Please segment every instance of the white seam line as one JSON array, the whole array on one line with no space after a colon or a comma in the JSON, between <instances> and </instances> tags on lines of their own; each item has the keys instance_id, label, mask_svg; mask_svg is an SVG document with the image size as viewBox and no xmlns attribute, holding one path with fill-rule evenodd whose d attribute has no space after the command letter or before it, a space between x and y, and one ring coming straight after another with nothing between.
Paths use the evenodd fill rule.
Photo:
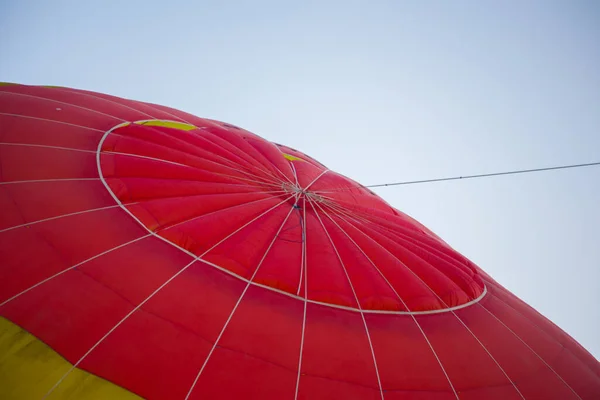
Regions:
<instances>
[{"instance_id":1,"label":"white seam line","mask_svg":"<svg viewBox=\"0 0 600 400\"><path fill-rule=\"evenodd\" d=\"M251 167L272 178L277 182L283 183L284 181L279 178L273 174L257 159L245 153L246 158L225 147L221 144L214 141L205 136L199 136L200 138L214 146L215 146L221 149L235 157L243 161L247 164L246 168ZM225 142L229 146L244 153L245 152L234 144L223 138L205 129L199 128L198 129L202 130L216 139ZM258 152L262 157L266 159L263 155L250 144L248 142L248 145Z\"/></svg>"},{"instance_id":2,"label":"white seam line","mask_svg":"<svg viewBox=\"0 0 600 400\"><path fill-rule=\"evenodd\" d=\"M453 310L449 310L456 318L467 330L480 345L483 349L497 366L520 396L525 400L525 398L518 388L498 362L480 340L472 331L466 324ZM444 306L448 308L448 306L444 300L425 282L424 282L422 278L409 268L405 267L427 287L438 299ZM404 265L404 263L401 264Z\"/></svg>"},{"instance_id":3,"label":"white seam line","mask_svg":"<svg viewBox=\"0 0 600 400\"><path fill-rule=\"evenodd\" d=\"M18 117L22 118L39 120L49 122L60 124L67 125L94 131L99 132L106 132L103 130L99 129L80 125L67 122L38 117L18 114L10 113L0 112L0 115L2 115L14 117Z\"/></svg>"},{"instance_id":4,"label":"white seam line","mask_svg":"<svg viewBox=\"0 0 600 400\"><path fill-rule=\"evenodd\" d=\"M508 330L518 339L536 356L560 379L567 388L569 388L578 399L583 400L572 387L552 368L536 351L532 348L518 335L510 328L498 317L483 305L479 304L482 308L499 322ZM494 294L491 295L495 296Z\"/></svg>"},{"instance_id":5,"label":"white seam line","mask_svg":"<svg viewBox=\"0 0 600 400\"><path fill-rule=\"evenodd\" d=\"M126 105L122 103L102 97L97 96L90 93L84 92L80 90L66 87L55 87L50 90L57 91L61 91L66 93L73 94L90 97L96 99L103 101L120 106L139 113L151 118L159 119L155 117L142 111ZM129 102L134 101L129 99L119 98L120 99Z\"/></svg>"},{"instance_id":6,"label":"white seam line","mask_svg":"<svg viewBox=\"0 0 600 400\"><path fill-rule=\"evenodd\" d=\"M100 180L100 178L68 178L60 179L62 178L59 178L55 179L48 179L30 180L12 181L4 182L0 182L0 185L17 184L35 183L50 182L60 182L83 181L93 181Z\"/></svg>"},{"instance_id":7,"label":"white seam line","mask_svg":"<svg viewBox=\"0 0 600 400\"><path fill-rule=\"evenodd\" d=\"M299 185L297 177L295 168L292 161L286 159L288 162L289 167L290 165L290 169L295 180L295 184L299 187ZM280 147L276 143L272 142L268 142L270 143L276 147L276 148L285 160L285 158L284 154ZM294 184L291 182L290 182L290 183Z\"/></svg>"},{"instance_id":8,"label":"white seam line","mask_svg":"<svg viewBox=\"0 0 600 400\"><path fill-rule=\"evenodd\" d=\"M35 288L65 273L86 263L102 256L116 250L151 236L152 235L148 234L133 240L117 246L100 253L89 258L76 264L53 275L35 284L15 295L4 301L0 303L0 307L17 298Z\"/></svg>"},{"instance_id":9,"label":"white seam line","mask_svg":"<svg viewBox=\"0 0 600 400\"><path fill-rule=\"evenodd\" d=\"M159 107L169 108L166 106L158 105L144 102L142 101L128 99L124 99L132 102L142 104L154 110L165 114L178 120L173 122L183 122L194 126L196 125L168 111L162 109ZM176 111L183 112L179 110L178 110Z\"/></svg>"},{"instance_id":10,"label":"white seam line","mask_svg":"<svg viewBox=\"0 0 600 400\"><path fill-rule=\"evenodd\" d=\"M58 146L44 145L39 144L17 143L4 142L0 142L0 145L9 146L18 146L27 147L44 148L62 150L80 152L91 153L95 154L96 152L97 151L81 149Z\"/></svg>"},{"instance_id":11,"label":"white seam line","mask_svg":"<svg viewBox=\"0 0 600 400\"><path fill-rule=\"evenodd\" d=\"M193 158L212 163L221 167L227 168L251 177L262 179L266 182L277 184L281 184L280 180L271 180L247 171L233 167L235 162L217 154L210 154L209 150L201 149L217 159L222 160L226 163L218 162L213 159L207 158L207 156L202 156L179 149L175 148L170 148L165 145L140 138L134 138L156 146L162 147L182 153ZM253 165L244 159L220 145L213 142L203 136L197 136L197 138L202 140L221 149L235 157L245 162L249 166L238 165L249 170L251 167L274 178L276 178L273 175ZM160 133L163 134L165 133L156 129L156 126L146 125L142 123L144 122L163 121L177 123L182 123L178 121L156 120L148 120L136 121L132 124L137 124ZM178 138L171 138L184 145L190 145L190 143ZM196 125L190 124L198 130L201 130ZM200 168L187 165L188 166L199 170ZM130 153L120 153L123 154L132 154Z\"/></svg>"},{"instance_id":12,"label":"white seam line","mask_svg":"<svg viewBox=\"0 0 600 400\"><path fill-rule=\"evenodd\" d=\"M292 162L288 163L290 164L291 170L292 170L295 181L295 185L298 187L300 187L297 176L297 173L295 167Z\"/></svg>"},{"instance_id":13,"label":"white seam line","mask_svg":"<svg viewBox=\"0 0 600 400\"><path fill-rule=\"evenodd\" d=\"M411 236L411 232L422 235L422 232L416 231L396 231L382 224L378 221L373 221L359 215L354 211L352 216L349 209L342 211L346 208L336 203L323 203L337 213L340 213L362 222L361 225L374 225L377 227L373 229L381 236L396 243L403 248L414 253L414 251L408 249L406 245L398 242L398 240L406 242L443 260L449 263L464 273L470 276L476 274L480 276L476 269L465 265L460 261L437 249L433 245L428 243L419 236ZM437 238L429 236L426 233L424 236L433 241L440 242ZM446 246L448 245L442 242Z\"/></svg>"},{"instance_id":14,"label":"white seam line","mask_svg":"<svg viewBox=\"0 0 600 400\"><path fill-rule=\"evenodd\" d=\"M188 269L192 265L213 249L226 240L250 224L290 199L286 199L256 217L218 242L199 256L195 257L193 260L172 276L141 302L136 306L124 317L115 325L98 341L73 365L46 394L42 399L46 399L75 368L98 346L115 330L135 312L139 309L168 284L178 276Z\"/></svg>"},{"instance_id":15,"label":"white seam line","mask_svg":"<svg viewBox=\"0 0 600 400\"><path fill-rule=\"evenodd\" d=\"M303 311L303 317L301 334L300 351L299 356L297 378L296 383L295 398L293 399L297 400L298 397L302 365L303 350L305 335L305 330L308 299L307 292L307 271L305 271L304 276L304 288ZM306 233L304 233L303 238L303 265L301 265L301 271L307 267L306 246ZM303 228L303 232L306 232L307 228L306 223L306 199L307 198L303 197L303 217L304 221ZM298 294L301 286L301 281L299 283ZM300 281L303 279L300 277Z\"/></svg>"},{"instance_id":16,"label":"white seam line","mask_svg":"<svg viewBox=\"0 0 600 400\"><path fill-rule=\"evenodd\" d=\"M217 346L221 338L239 305L243 299L250 285L250 283L255 277L276 240L294 208L292 207L283 221L263 256L262 257L250 279L237 301L222 328L206 358L191 386L185 398L187 400L195 387L198 380L209 361L210 358Z\"/></svg>"},{"instance_id":17,"label":"white seam line","mask_svg":"<svg viewBox=\"0 0 600 400\"><path fill-rule=\"evenodd\" d=\"M156 234L166 231L173 228L196 220L202 218L219 213L225 211L230 211L235 208L242 207L252 204L268 201L273 199L271 197L267 197L256 200L251 201L244 203L237 204L233 206L213 211L200 215L187 219L165 227L160 228L153 232Z\"/></svg>"},{"instance_id":18,"label":"white seam line","mask_svg":"<svg viewBox=\"0 0 600 400\"><path fill-rule=\"evenodd\" d=\"M357 295L343 261L328 231L325 226L312 202L309 197L309 202L313 208L315 214L319 220L323 229L327 236L334 250L347 278L358 307L361 311L360 313L364 326L374 365L376 375L381 398L383 400L384 400L384 394L382 386L378 367L375 354L366 320L362 311L361 305Z\"/></svg>"},{"instance_id":19,"label":"white seam line","mask_svg":"<svg viewBox=\"0 0 600 400\"><path fill-rule=\"evenodd\" d=\"M323 170L318 176L303 189L303 191L307 191L313 184L325 174L330 171L327 169Z\"/></svg>"},{"instance_id":20,"label":"white seam line","mask_svg":"<svg viewBox=\"0 0 600 400\"><path fill-rule=\"evenodd\" d=\"M337 224L329 214L322 209L322 210L328 217L344 233L369 261L386 282L402 303L406 310L410 312L410 309L404 300L372 260L364 251L350 236L342 227ZM429 347L437 361L451 388L457 400L459 400L458 394L450 378L437 353L434 349L429 339L417 320L414 314L410 314L413 320ZM374 241L376 240L370 238L361 232L366 237ZM342 219L347 222L343 217Z\"/></svg>"},{"instance_id":21,"label":"white seam line","mask_svg":"<svg viewBox=\"0 0 600 400\"><path fill-rule=\"evenodd\" d=\"M40 223L71 216L83 214L98 211L110 209L120 207L116 203L115 205L102 207L98 208L79 211L47 218L24 223L20 225L14 226L0 230L0 233L23 227L34 225ZM125 205L133 205L138 203L129 203Z\"/></svg>"},{"instance_id":22,"label":"white seam line","mask_svg":"<svg viewBox=\"0 0 600 400\"><path fill-rule=\"evenodd\" d=\"M293 185L293 182L278 168L276 164L275 164L264 154L250 142L245 142L249 145L271 166L284 177L287 182ZM272 142L266 141L267 144L275 147L278 149L276 145ZM281 178L278 178L276 175L269 173L273 178L281 180ZM260 163L261 165L266 167L261 161ZM284 181L282 180L282 182L286 182ZM257 158L256 161L258 161Z\"/></svg>"},{"instance_id":23,"label":"white seam line","mask_svg":"<svg viewBox=\"0 0 600 400\"><path fill-rule=\"evenodd\" d=\"M298 366L298 370L296 384L295 395L294 399L297 400L298 396L301 374L302 362L305 333L307 306L308 302L304 301L303 304L303 316L301 333L300 350Z\"/></svg>"},{"instance_id":24,"label":"white seam line","mask_svg":"<svg viewBox=\"0 0 600 400\"><path fill-rule=\"evenodd\" d=\"M303 211L301 218L301 238L302 242L301 249L301 256L300 275L298 283L298 287L296 292L296 296L299 296L301 287L302 287L302 282L303 274L306 274L306 235L307 231L306 226L306 202L305 197L302 197L303 203L302 209ZM307 298L306 294L304 297ZM305 289L306 292L306 286Z\"/></svg>"},{"instance_id":25,"label":"white seam line","mask_svg":"<svg viewBox=\"0 0 600 400\"><path fill-rule=\"evenodd\" d=\"M255 282L250 284L264 288L301 301L306 301L310 303L338 309L341 309L353 312L362 312L356 308L339 305L331 303L326 303L301 297L292 293ZM198 256L197 255L183 248L160 235L149 229L125 207L121 208L136 221L146 230L157 238L190 256L194 258ZM451 311L444 309L442 310L432 310L412 312L377 310L362 310L363 313L404 315L419 315L443 313ZM99 157L101 153L97 152L97 161L98 171L100 178L93 178L94 180L99 179L104 185L117 204L122 204L116 196L111 190L103 176ZM249 282L246 278L218 265L203 259L199 259L203 262L221 271L245 282ZM468 306L482 299L486 293L484 287L484 293L479 297L471 302L452 308L459 309ZM106 132L97 146L100 151L104 138L113 130L125 124L119 124ZM304 274L307 275L306 264L306 260Z\"/></svg>"},{"instance_id":26,"label":"white seam line","mask_svg":"<svg viewBox=\"0 0 600 400\"><path fill-rule=\"evenodd\" d=\"M125 121L124 119L108 114L92 109L80 106L62 101L44 97L16 92L10 92L0 91L0 95L5 94L9 94L33 98L44 100L78 108L84 110L101 115L102 115L121 121Z\"/></svg>"},{"instance_id":27,"label":"white seam line","mask_svg":"<svg viewBox=\"0 0 600 400\"><path fill-rule=\"evenodd\" d=\"M446 308L438 310L431 310L407 312L389 311L385 311L381 310L380 313L405 314L411 314L418 315L442 313L462 309L477 303L484 298L488 290L484 282L482 294L470 301L456 306L450 307L446 306ZM385 247L373 239L360 229L341 215L336 213L336 215L348 223L364 236L374 241L376 244L393 257L402 265L407 269L410 270L401 260ZM344 215L353 219L360 225L364 226L364 223L359 219L348 214ZM391 239L380 232L375 231L387 239L398 244L395 240ZM363 310L363 312L374 312L371 310ZM400 245L403 249L407 249L405 247ZM367 219L365 223L370 223ZM417 274L411 270L414 275Z\"/></svg>"},{"instance_id":28,"label":"white seam line","mask_svg":"<svg viewBox=\"0 0 600 400\"><path fill-rule=\"evenodd\" d=\"M532 320L523 313L515 308L495 293L491 292L492 297L493 296L506 306L518 314L527 321L540 332L552 341L557 344L566 351L570 353L575 357L577 357L570 349L566 347L556 338L539 326ZM581 364L591 371L594 375L596 373L585 363L581 361ZM491 286L497 291L504 291L500 289L492 282ZM506 296L514 296L511 292L506 291ZM532 308L532 312L533 311L539 314L536 310ZM523 302L525 306L532 307L527 304ZM516 300L523 301L517 298L516 297ZM559 376L562 379L563 378Z\"/></svg>"},{"instance_id":29,"label":"white seam line","mask_svg":"<svg viewBox=\"0 0 600 400\"><path fill-rule=\"evenodd\" d=\"M265 186L280 187L278 183L274 181L259 181L237 176L224 174L222 173L212 172L196 167L167 160L146 156L130 153L125 153L110 151L101 151L101 154L113 154L122 156L146 159L153 161L161 162L178 166L192 169L198 171L205 171L215 175L221 176L232 179L237 180L241 180L254 183Z\"/></svg>"}]
</instances>

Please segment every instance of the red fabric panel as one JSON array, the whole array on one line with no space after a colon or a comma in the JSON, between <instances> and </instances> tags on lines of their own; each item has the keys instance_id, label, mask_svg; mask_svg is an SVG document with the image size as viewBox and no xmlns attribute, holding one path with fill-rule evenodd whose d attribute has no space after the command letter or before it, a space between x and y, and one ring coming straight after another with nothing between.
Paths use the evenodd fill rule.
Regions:
<instances>
[{"instance_id":1,"label":"red fabric panel","mask_svg":"<svg viewBox=\"0 0 600 400\"><path fill-rule=\"evenodd\" d=\"M250 286L232 318L198 382L191 398L253 398L257 399L272 398L293 398L295 393L302 327L303 311L303 302L258 287Z\"/></svg>"},{"instance_id":2,"label":"red fabric panel","mask_svg":"<svg viewBox=\"0 0 600 400\"><path fill-rule=\"evenodd\" d=\"M229 177L240 177L244 178L249 175L237 171L235 167L228 163L215 157L209 158L202 155L191 154L186 152L156 144L151 141L152 137L146 137L142 140L117 134L110 134L103 143L102 147L102 151L137 155L145 157L156 158L168 162L182 164L200 170L208 171L215 174L223 175ZM145 128L145 133L153 134L157 130ZM140 127L135 127L138 129L144 129Z\"/></svg>"},{"instance_id":3,"label":"red fabric panel","mask_svg":"<svg viewBox=\"0 0 600 400\"><path fill-rule=\"evenodd\" d=\"M258 400L269 399L294 399L294 394L297 374L282 367L231 349L218 347L213 354L206 370L202 374L194 391L188 399L192 400L213 399L254 399Z\"/></svg>"},{"instance_id":4,"label":"red fabric panel","mask_svg":"<svg viewBox=\"0 0 600 400\"><path fill-rule=\"evenodd\" d=\"M314 166L314 165L304 161L293 161L294 169L295 167L298 183L301 188L307 188L310 184L314 182L318 182L318 177L323 173L324 169ZM313 187L311 186L309 190ZM317 179L317 181L314 180Z\"/></svg>"},{"instance_id":5,"label":"red fabric panel","mask_svg":"<svg viewBox=\"0 0 600 400\"><path fill-rule=\"evenodd\" d=\"M109 250L147 234L145 230L118 208L113 208L95 212L85 213L48 221L26 227L0 233L0 292L4 300L57 273Z\"/></svg>"},{"instance_id":6,"label":"red fabric panel","mask_svg":"<svg viewBox=\"0 0 600 400\"><path fill-rule=\"evenodd\" d=\"M349 282L342 265L319 219L314 215L307 212L305 224L306 224L306 275L308 294L308 299L329 303L352 307L358 307ZM304 280L300 289L300 293L304 293Z\"/></svg>"},{"instance_id":7,"label":"red fabric panel","mask_svg":"<svg viewBox=\"0 0 600 400\"><path fill-rule=\"evenodd\" d=\"M291 183L295 182L294 175L289 161L283 157L282 153L277 146L272 143L266 141L259 138L246 137L246 141L260 153L279 173L275 177L286 179Z\"/></svg>"},{"instance_id":8,"label":"red fabric panel","mask_svg":"<svg viewBox=\"0 0 600 400\"><path fill-rule=\"evenodd\" d=\"M38 97L42 99L54 100L53 104L57 107L61 107L67 104L89 109L99 113L105 114L113 119L130 120L139 120L149 118L146 114L113 102L108 101L96 96L84 93L80 91L67 90L60 88L51 88L36 86L24 86L26 87L7 86L4 91Z\"/></svg>"},{"instance_id":9,"label":"red fabric panel","mask_svg":"<svg viewBox=\"0 0 600 400\"><path fill-rule=\"evenodd\" d=\"M62 87L58 89L74 93L80 93L95 97L115 104L115 107L126 107L134 109L143 115L142 120L147 119L176 120L180 120L172 114L162 110L161 108L140 101L132 100L95 92L77 89L65 88ZM197 118L200 122L203 119ZM199 126L201 125L195 124Z\"/></svg>"},{"instance_id":10,"label":"red fabric panel","mask_svg":"<svg viewBox=\"0 0 600 400\"><path fill-rule=\"evenodd\" d=\"M83 127L51 121L0 114L0 142L7 143L12 143L31 144L79 149L83 150L96 151L99 141L103 134L101 130L88 129Z\"/></svg>"},{"instance_id":11,"label":"red fabric panel","mask_svg":"<svg viewBox=\"0 0 600 400\"><path fill-rule=\"evenodd\" d=\"M211 347L210 343L192 332L182 329L170 321L142 310L137 311L101 343L81 364L81 368L93 370L95 374L119 385L123 386L149 400L173 398L184 399L199 368Z\"/></svg>"},{"instance_id":12,"label":"red fabric panel","mask_svg":"<svg viewBox=\"0 0 600 400\"><path fill-rule=\"evenodd\" d=\"M431 343L457 392L463 397L473 399L477 396L485 396L478 398L503 399L521 399L521 397L485 350L454 314L448 313L415 316Z\"/></svg>"},{"instance_id":13,"label":"red fabric panel","mask_svg":"<svg viewBox=\"0 0 600 400\"><path fill-rule=\"evenodd\" d=\"M21 213L19 209L19 205L15 202L12 196L8 185L2 185L0 188L0 210L3 210L0 214L0 231L8 228L17 226L22 224L26 221L24 217Z\"/></svg>"},{"instance_id":14,"label":"red fabric panel","mask_svg":"<svg viewBox=\"0 0 600 400\"><path fill-rule=\"evenodd\" d=\"M155 199L158 193L160 193L160 198L185 197L185 196L223 194L242 193L257 192L256 188L250 187L244 184L228 184L209 182L203 182L182 180L162 179L128 177L119 179L113 178L107 179L108 185L123 203L127 203Z\"/></svg>"},{"instance_id":15,"label":"red fabric panel","mask_svg":"<svg viewBox=\"0 0 600 400\"><path fill-rule=\"evenodd\" d=\"M255 148L246 141L247 136L243 133L233 132L231 130L219 128L206 128L204 130L225 141L237 148L239 153L241 152L255 161L256 165L260 166L262 170L267 172L274 180L281 181L282 177L273 164L270 163L268 159Z\"/></svg>"},{"instance_id":16,"label":"red fabric panel","mask_svg":"<svg viewBox=\"0 0 600 400\"><path fill-rule=\"evenodd\" d=\"M392 207L360 184L331 171L302 152L269 142L246 130L165 107L74 89L2 85L0 91L0 184L0 203L0 314L23 327L74 363L97 344L79 366L150 399L184 398L204 365L190 398L294 399L332 399L443 400L456 399L441 363L461 400L492 400L521 399L512 381L527 399L553 399L600 398L600 363L565 332L508 291L421 224ZM124 121L132 122L154 118L185 121L199 128L190 130L131 124L104 133ZM310 300L356 308L351 310L304 302L305 291ZM435 311L414 316L386 312L391 310ZM99 177L96 150L102 137L103 141ZM231 273L250 278L256 272L253 281L266 287L251 285ZM115 197L141 222L143 226L120 207ZM377 311L360 314L355 294L362 308ZM196 260L183 249L204 257L206 261ZM289 162L281 152L303 159ZM443 308L466 305L452 313ZM308 196L300 190L312 183ZM141 304L121 325L116 324ZM294 167L301 187L295 187ZM485 282L488 294L480 300ZM47 182L13 182L51 179Z\"/></svg>"},{"instance_id":17,"label":"red fabric panel","mask_svg":"<svg viewBox=\"0 0 600 400\"><path fill-rule=\"evenodd\" d=\"M150 236L129 244L86 263L76 268L88 276L112 290L131 303L136 305L140 303L151 293L192 261L192 257L182 252L174 246L154 236Z\"/></svg>"},{"instance_id":18,"label":"red fabric panel","mask_svg":"<svg viewBox=\"0 0 600 400\"><path fill-rule=\"evenodd\" d=\"M298 293L300 278L303 273L303 258L302 253L303 249L302 218L302 213L300 209L295 209L286 222L269 252L267 254L253 281L296 295Z\"/></svg>"},{"instance_id":19,"label":"red fabric panel","mask_svg":"<svg viewBox=\"0 0 600 400\"><path fill-rule=\"evenodd\" d=\"M5 185L0 186L0 194L9 203L17 209L13 211L0 214L0 230L25 223L35 222L44 219L51 218L68 214L106 207L117 207L114 200L110 195L100 180L92 181L67 181L45 182L33 182ZM1 221L4 216L21 216L12 223Z\"/></svg>"},{"instance_id":20,"label":"red fabric panel","mask_svg":"<svg viewBox=\"0 0 600 400\"><path fill-rule=\"evenodd\" d=\"M9 182L31 180L60 179L98 178L98 173L96 161L96 154L91 152L77 152L60 149L24 146L0 146L0 160L1 182Z\"/></svg>"},{"instance_id":21,"label":"red fabric panel","mask_svg":"<svg viewBox=\"0 0 600 400\"><path fill-rule=\"evenodd\" d=\"M490 287L490 299L486 304L486 308L507 326L526 343L536 353L581 396L583 394L591 394L600 389L600 377L589 365L589 359L585 357L577 357L556 338L540 329L544 325L550 330L554 330L552 325L536 312L528 307L519 306L519 301L500 294L501 292ZM565 343L571 340L564 338ZM514 308L521 308L519 312Z\"/></svg>"},{"instance_id":22,"label":"red fabric panel","mask_svg":"<svg viewBox=\"0 0 600 400\"><path fill-rule=\"evenodd\" d=\"M242 229L229 239L221 243L208 253L203 259L213 263L245 278L250 279L267 253L272 247L283 224L287 220L291 206L288 204L284 204L254 221ZM232 232L235 228L228 231Z\"/></svg>"},{"instance_id":23,"label":"red fabric panel","mask_svg":"<svg viewBox=\"0 0 600 400\"><path fill-rule=\"evenodd\" d=\"M320 217L340 257L349 280L360 304L361 308L385 310L398 310L403 308L401 301L377 268L365 255L361 248L351 241L344 232L342 227L331 220L327 214Z\"/></svg>"},{"instance_id":24,"label":"red fabric panel","mask_svg":"<svg viewBox=\"0 0 600 400\"><path fill-rule=\"evenodd\" d=\"M362 400L381 400L380 390L357 384L334 380L318 376L304 375L301 378L301 384L298 395L298 399L303 400L322 400L337 399Z\"/></svg>"},{"instance_id":25,"label":"red fabric panel","mask_svg":"<svg viewBox=\"0 0 600 400\"><path fill-rule=\"evenodd\" d=\"M235 184L239 184L239 182L229 177L209 172L196 169L186 166L167 163L159 161L131 156L106 153L101 153L101 165L103 176L110 182L108 178L116 177L120 178L131 177L182 180L187 180L207 182L217 182ZM113 191L118 194L118 191Z\"/></svg>"},{"instance_id":26,"label":"red fabric panel","mask_svg":"<svg viewBox=\"0 0 600 400\"><path fill-rule=\"evenodd\" d=\"M520 383L538 379L535 375L542 374L546 376L545 383L546 394L545 399L565 399L576 398L570 389L554 374L546 374L551 371L543 361L512 332L489 312L487 310L487 304L494 299L488 296L477 305L456 311L457 316L464 322L490 353L521 392L525 398L530 398L540 393L538 388L531 392L531 386L526 384L522 389Z\"/></svg>"},{"instance_id":27,"label":"red fabric panel","mask_svg":"<svg viewBox=\"0 0 600 400\"><path fill-rule=\"evenodd\" d=\"M355 237L370 237L372 242L378 243L371 253L375 253L371 259L390 260L390 255L401 263L383 264L382 271L386 270L386 276L397 292L403 294L403 299L411 311L421 311L439 308L440 299L431 292L433 290L443 301L442 305L454 306L459 305L470 300L475 293L470 296L462 290L471 288L467 277L460 272L455 272L453 265L446 263L442 266L444 260L429 253L394 235L376 228L373 224L357 223L350 220L350 224L355 230L348 228L349 232L355 231ZM463 283L462 287L457 283ZM427 258L432 259L431 263Z\"/></svg>"},{"instance_id":28,"label":"red fabric panel","mask_svg":"<svg viewBox=\"0 0 600 400\"><path fill-rule=\"evenodd\" d=\"M439 392L411 391L385 391L385 400L456 400L455 393Z\"/></svg>"},{"instance_id":29,"label":"red fabric panel","mask_svg":"<svg viewBox=\"0 0 600 400\"><path fill-rule=\"evenodd\" d=\"M135 101L131 101L132 106L137 107L144 106L148 107L149 113L155 116L155 118L169 120L186 122L199 127L208 126L218 126L215 121L205 118L201 118L183 111L162 105L151 103ZM155 114L159 112L166 116L157 117Z\"/></svg>"},{"instance_id":30,"label":"red fabric panel","mask_svg":"<svg viewBox=\"0 0 600 400\"><path fill-rule=\"evenodd\" d=\"M319 162L308 155L301 152L297 150L281 144L275 144L280 148L282 152L299 158L311 164L321 170L328 169L324 165Z\"/></svg>"},{"instance_id":31,"label":"red fabric panel","mask_svg":"<svg viewBox=\"0 0 600 400\"><path fill-rule=\"evenodd\" d=\"M179 229L174 225L186 223L205 216L220 212L224 215L246 209L249 202L258 206L271 205L272 200L270 196L260 193L243 193L239 194L195 195L180 197L158 198L127 206L127 209L142 221L146 227L153 231L165 229ZM167 234L166 230L161 232ZM177 213L172 212L176 209Z\"/></svg>"},{"instance_id":32,"label":"red fabric panel","mask_svg":"<svg viewBox=\"0 0 600 400\"><path fill-rule=\"evenodd\" d=\"M234 208L230 208L223 211L206 215L200 218L192 219L182 224L171 227L160 232L161 236L175 243L196 255L200 255L227 237L232 233L281 202L279 199L265 199L267 200L247 203Z\"/></svg>"},{"instance_id":33,"label":"red fabric panel","mask_svg":"<svg viewBox=\"0 0 600 400\"><path fill-rule=\"evenodd\" d=\"M213 344L216 339L247 283L202 262L197 261L168 284L143 306L144 310L172 322L183 330L190 331Z\"/></svg>"},{"instance_id":34,"label":"red fabric panel","mask_svg":"<svg viewBox=\"0 0 600 400\"><path fill-rule=\"evenodd\" d=\"M323 384L323 380L343 382L374 389L377 395L379 391L377 377L365 327L360 313L307 303L307 309L300 384L300 392L304 398L323 398L327 391ZM340 396L352 389L340 391Z\"/></svg>"},{"instance_id":35,"label":"red fabric panel","mask_svg":"<svg viewBox=\"0 0 600 400\"><path fill-rule=\"evenodd\" d=\"M104 132L123 121L123 119L112 117L89 110L79 108L73 105L68 105L51 101L47 99L7 92L8 86L4 86L0 88L0 108L2 113L26 116L32 116L38 118L78 125L99 130Z\"/></svg>"},{"instance_id":36,"label":"red fabric panel","mask_svg":"<svg viewBox=\"0 0 600 400\"><path fill-rule=\"evenodd\" d=\"M449 383L431 348L413 318L408 315L365 314L366 320L376 357L383 388L386 392L386 400L389 392L400 392L391 398L409 398L406 392L416 394L420 392L426 393L419 396L427 396L433 393L439 393L442 400L448 394L455 398Z\"/></svg>"},{"instance_id":37,"label":"red fabric panel","mask_svg":"<svg viewBox=\"0 0 600 400\"><path fill-rule=\"evenodd\" d=\"M81 271L72 270L37 287L26 294L8 303L0 309L1 315L13 321L43 341L72 363L75 363L122 318L133 309L133 305L107 287L91 278Z\"/></svg>"}]
</instances>

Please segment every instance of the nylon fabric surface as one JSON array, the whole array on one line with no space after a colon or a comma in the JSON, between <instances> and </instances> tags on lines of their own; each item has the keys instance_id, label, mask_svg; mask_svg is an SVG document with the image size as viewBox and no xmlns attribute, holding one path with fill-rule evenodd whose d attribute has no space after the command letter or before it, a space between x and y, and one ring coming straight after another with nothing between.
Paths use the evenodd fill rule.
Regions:
<instances>
[{"instance_id":1,"label":"nylon fabric surface","mask_svg":"<svg viewBox=\"0 0 600 400\"><path fill-rule=\"evenodd\" d=\"M571 337L512 294L431 231L366 188L295 149L265 140L239 127L161 106L70 88L2 84L0 92L0 316L39 340L60 360L62 374L45 373L50 379L36 380L44 366L31 360L20 364L18 378L0 374L0 398L29 399L32 392L9 391L8 380L35 381L35 397L58 398L68 388L86 398L80 373L123 388L125 394L150 399L459 399L600 399L600 363ZM0 372L15 360L0 356Z\"/></svg>"}]
</instances>

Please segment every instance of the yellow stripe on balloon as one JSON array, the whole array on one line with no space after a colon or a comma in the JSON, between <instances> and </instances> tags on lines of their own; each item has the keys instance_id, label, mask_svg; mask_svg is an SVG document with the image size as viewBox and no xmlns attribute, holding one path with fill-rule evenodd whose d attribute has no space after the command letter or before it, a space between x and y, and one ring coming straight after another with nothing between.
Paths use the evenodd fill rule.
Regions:
<instances>
[{"instance_id":1,"label":"yellow stripe on balloon","mask_svg":"<svg viewBox=\"0 0 600 400\"><path fill-rule=\"evenodd\" d=\"M42 399L53 386L72 368L71 364L39 339L8 320L0 316L0 400L21 400ZM84 400L140 400L140 397L121 387L76 367L67 377L51 394L47 399Z\"/></svg>"},{"instance_id":2,"label":"yellow stripe on balloon","mask_svg":"<svg viewBox=\"0 0 600 400\"><path fill-rule=\"evenodd\" d=\"M147 121L138 121L134 123L136 124L148 126L154 126L165 127L182 130L187 131L193 130L198 128L191 124L173 121L161 120L149 120Z\"/></svg>"}]
</instances>

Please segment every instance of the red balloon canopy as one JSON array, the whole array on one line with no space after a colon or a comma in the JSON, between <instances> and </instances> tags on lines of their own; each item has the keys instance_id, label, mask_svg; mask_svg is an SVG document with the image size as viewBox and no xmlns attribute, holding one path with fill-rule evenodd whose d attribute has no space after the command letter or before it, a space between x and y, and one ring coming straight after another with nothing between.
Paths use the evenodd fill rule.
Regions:
<instances>
[{"instance_id":1,"label":"red balloon canopy","mask_svg":"<svg viewBox=\"0 0 600 400\"><path fill-rule=\"evenodd\" d=\"M387 204L370 190L290 147L270 142L243 129L162 106L69 88L0 85L0 348L8 355L0 360L0 398L107 398L183 399L474 399L600 399L600 363L573 339L503 287L418 222ZM39 350L27 353L24 338Z\"/></svg>"}]
</instances>

